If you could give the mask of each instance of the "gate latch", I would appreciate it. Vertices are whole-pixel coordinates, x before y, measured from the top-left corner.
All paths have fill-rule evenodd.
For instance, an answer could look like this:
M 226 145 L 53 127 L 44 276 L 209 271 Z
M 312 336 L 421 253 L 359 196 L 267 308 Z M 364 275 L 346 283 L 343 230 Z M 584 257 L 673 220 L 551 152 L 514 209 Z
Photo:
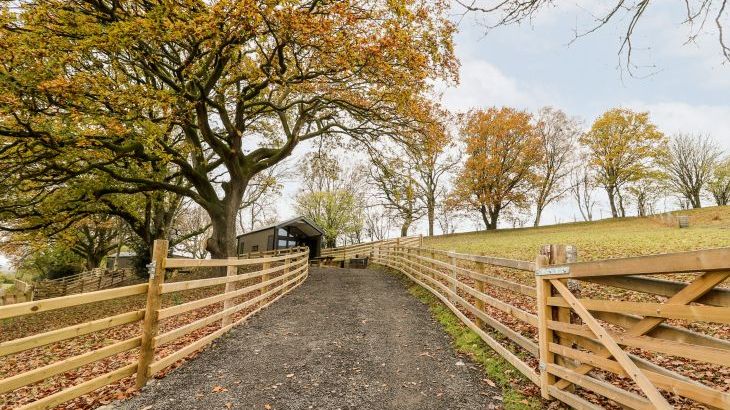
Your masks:
M 156 263 L 155 261 L 151 261 L 150 263 L 146 265 L 147 269 L 148 269 L 149 277 L 150 279 L 154 279 L 156 270 Z
M 538 268 L 535 272 L 536 276 L 552 275 L 565 274 L 569 274 L 570 270 L 569 266 L 558 266 L 554 267 L 548 267 Z

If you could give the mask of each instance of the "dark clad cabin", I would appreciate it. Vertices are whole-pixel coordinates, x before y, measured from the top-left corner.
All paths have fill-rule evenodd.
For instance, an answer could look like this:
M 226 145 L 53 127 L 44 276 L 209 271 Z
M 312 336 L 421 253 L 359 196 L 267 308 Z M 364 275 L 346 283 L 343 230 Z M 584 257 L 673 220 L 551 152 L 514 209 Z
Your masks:
M 130 269 L 134 267 L 134 260 L 136 257 L 136 253 L 132 252 L 119 252 L 118 259 L 116 269 Z M 117 258 L 117 254 L 115 253 L 106 256 L 106 269 L 110 270 L 114 269 L 114 263 Z
M 309 247 L 310 253 L 310 258 L 314 258 L 320 255 L 322 237 L 325 232 L 306 217 L 301 216 L 295 218 L 239 235 L 237 238 L 237 255 L 244 255 L 250 252 L 259 252 L 290 248 L 298 246 L 305 246 Z

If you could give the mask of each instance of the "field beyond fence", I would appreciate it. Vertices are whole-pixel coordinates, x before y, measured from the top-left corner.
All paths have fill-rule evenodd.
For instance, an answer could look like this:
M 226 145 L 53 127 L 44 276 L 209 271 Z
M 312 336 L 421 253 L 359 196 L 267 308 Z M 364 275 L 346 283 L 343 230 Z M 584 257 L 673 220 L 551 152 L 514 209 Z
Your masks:
M 247 259 L 203 260 L 167 257 L 167 241 L 156 241 L 148 283 L 139 284 L 0 307 L 0 409 L 49 409 L 70 401 L 64 408 L 84 408 L 95 407 L 126 396 L 157 375 L 162 375 L 262 308 L 274 302 L 301 284 L 308 275 L 308 248 L 296 248 L 281 254 L 267 255 Z M 176 269 L 206 269 L 207 276 L 202 279 L 166 281 L 166 275 L 174 279 Z

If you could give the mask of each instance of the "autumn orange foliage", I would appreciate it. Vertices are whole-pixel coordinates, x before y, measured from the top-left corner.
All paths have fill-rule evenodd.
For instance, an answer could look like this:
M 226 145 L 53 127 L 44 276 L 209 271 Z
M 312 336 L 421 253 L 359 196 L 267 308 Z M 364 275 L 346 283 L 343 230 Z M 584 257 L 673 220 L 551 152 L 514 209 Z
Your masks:
M 464 116 L 465 123 L 461 129 L 461 134 L 466 145 L 465 152 L 468 156 L 461 171 L 456 179 L 449 203 L 452 208 L 464 210 L 477 210 L 481 215 L 487 229 L 496 229 L 500 213 L 512 207 L 526 207 L 529 199 L 528 193 L 533 187 L 535 176 L 535 167 L 541 159 L 540 142 L 531 123 L 532 118 L 529 113 L 507 107 L 499 108 L 493 107 L 486 110 L 472 110 Z

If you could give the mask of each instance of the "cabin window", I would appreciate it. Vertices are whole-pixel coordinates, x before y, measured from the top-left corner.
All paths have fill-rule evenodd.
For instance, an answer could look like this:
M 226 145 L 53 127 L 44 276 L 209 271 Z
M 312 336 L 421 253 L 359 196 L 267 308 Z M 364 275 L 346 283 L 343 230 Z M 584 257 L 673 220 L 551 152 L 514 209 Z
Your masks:
M 254 252 L 258 251 L 259 247 L 258 245 L 254 245 L 251 247 L 251 251 Z

